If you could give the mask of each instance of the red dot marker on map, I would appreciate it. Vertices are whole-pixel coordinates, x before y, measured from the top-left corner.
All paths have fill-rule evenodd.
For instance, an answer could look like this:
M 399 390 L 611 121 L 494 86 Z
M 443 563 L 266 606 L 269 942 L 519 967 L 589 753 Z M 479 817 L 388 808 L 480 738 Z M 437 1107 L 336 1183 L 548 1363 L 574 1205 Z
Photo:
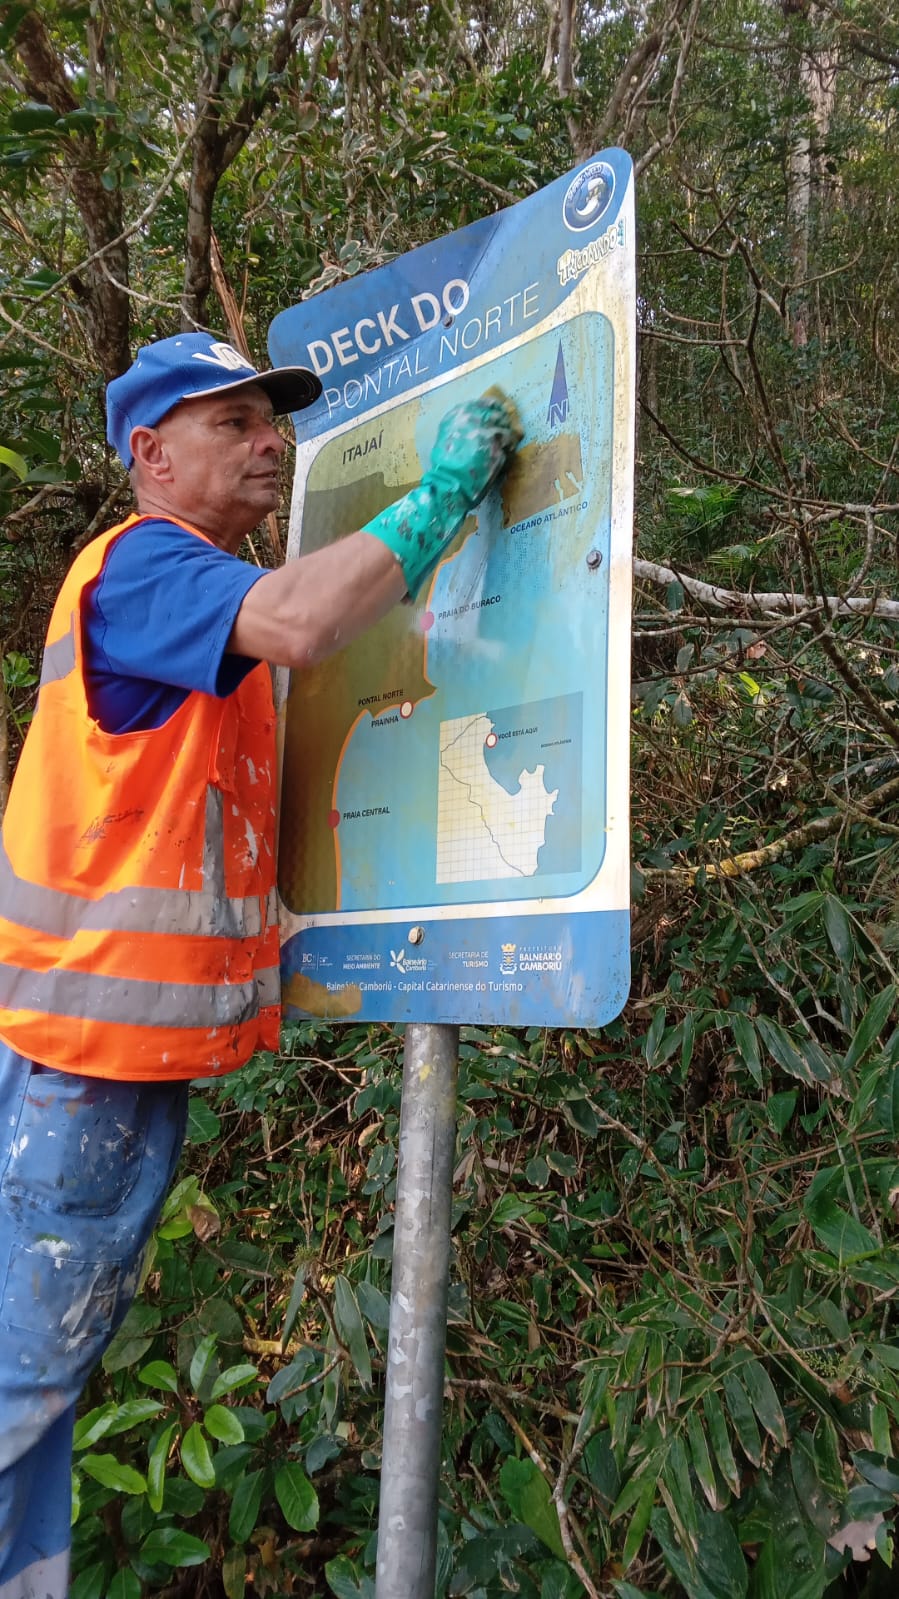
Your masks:
M 434 613 L 428 610 L 423 613 L 420 622 L 421 631 L 426 633 L 433 627 L 435 619 Z
M 492 749 L 497 745 L 498 739 L 495 732 L 491 732 L 486 736 L 485 743 L 486 747 Z
M 333 808 L 328 814 L 327 820 L 329 828 L 336 829 L 338 826 L 341 819 L 340 812 Z
M 403 702 L 400 708 L 400 714 L 402 718 L 407 719 L 411 717 L 413 713 L 414 707 L 412 702 L 407 700 L 408 701 Z

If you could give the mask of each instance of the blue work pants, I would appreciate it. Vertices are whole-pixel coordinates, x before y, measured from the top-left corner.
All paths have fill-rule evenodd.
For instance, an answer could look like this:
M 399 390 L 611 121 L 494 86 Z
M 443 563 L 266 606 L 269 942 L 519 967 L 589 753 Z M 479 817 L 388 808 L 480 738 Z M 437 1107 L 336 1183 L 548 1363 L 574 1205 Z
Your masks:
M 155 1224 L 180 1154 L 186 1119 L 188 1083 L 125 1083 L 62 1073 L 25 1060 L 0 1042 L 0 1599 L 62 1599 L 68 1590 L 72 1438 L 76 1403 L 90 1373 L 122 1321 L 137 1288 L 143 1251 Z

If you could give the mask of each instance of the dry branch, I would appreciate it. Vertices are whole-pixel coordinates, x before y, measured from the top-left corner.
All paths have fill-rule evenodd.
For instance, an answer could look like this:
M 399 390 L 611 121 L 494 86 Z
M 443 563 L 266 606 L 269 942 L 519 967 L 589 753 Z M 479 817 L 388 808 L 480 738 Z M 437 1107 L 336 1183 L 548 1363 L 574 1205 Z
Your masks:
M 244 319 L 227 276 L 217 237 L 213 229 L 210 236 L 210 264 L 213 283 L 226 320 L 230 341 L 249 362 L 254 363 L 246 336 Z M 284 551 L 276 514 L 270 511 L 266 519 L 270 541 L 279 563 L 283 561 Z
M 634 577 L 661 587 L 677 582 L 693 599 L 717 609 L 729 611 L 742 615 L 750 614 L 789 613 L 798 620 L 813 613 L 828 616 L 873 616 L 899 621 L 899 601 L 868 596 L 811 595 L 794 591 L 752 592 L 736 591 L 705 582 L 686 573 L 656 563 L 635 559 L 633 565 Z
M 712 862 L 691 866 L 674 866 L 670 868 L 641 868 L 641 873 L 648 880 L 663 881 L 685 887 L 692 886 L 702 875 L 707 879 L 731 879 L 741 877 L 763 866 L 772 864 L 786 854 L 794 853 L 811 843 L 833 835 L 850 820 L 875 820 L 878 810 L 899 798 L 899 778 L 895 778 L 859 800 L 839 803 L 838 808 L 826 815 L 816 817 L 807 823 L 760 847 Z

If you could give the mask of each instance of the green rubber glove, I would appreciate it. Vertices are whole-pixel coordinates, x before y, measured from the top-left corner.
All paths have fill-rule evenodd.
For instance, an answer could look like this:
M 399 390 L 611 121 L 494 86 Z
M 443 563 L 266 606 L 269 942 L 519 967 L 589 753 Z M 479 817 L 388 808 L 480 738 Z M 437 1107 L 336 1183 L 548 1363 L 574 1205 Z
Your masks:
M 513 404 L 495 388 L 476 401 L 462 403 L 447 413 L 439 426 L 428 468 L 417 487 L 365 525 L 363 530 L 380 539 L 399 560 L 410 596 L 414 596 L 469 514 L 499 478 L 523 436 Z

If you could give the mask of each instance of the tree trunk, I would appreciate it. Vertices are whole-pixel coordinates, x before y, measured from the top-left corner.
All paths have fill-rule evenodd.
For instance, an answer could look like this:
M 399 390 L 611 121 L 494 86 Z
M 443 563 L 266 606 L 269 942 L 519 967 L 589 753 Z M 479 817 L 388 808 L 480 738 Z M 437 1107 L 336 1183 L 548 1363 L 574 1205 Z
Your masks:
M 817 154 L 827 136 L 836 90 L 836 51 L 829 46 L 801 50 L 795 72 L 795 81 L 806 104 L 788 150 L 786 208 L 791 280 L 797 291 L 792 298 L 791 335 L 794 348 L 802 348 L 807 344 L 809 335 L 809 304 L 806 286 L 809 272 L 812 221 L 817 180 Z M 819 7 L 807 3 L 801 12 L 804 21 L 812 27 L 820 16 Z M 795 0 L 784 0 L 784 9 L 796 10 Z
M 199 130 L 194 145 L 194 153 L 188 195 L 185 269 L 181 313 L 181 327 L 185 332 L 203 325 L 207 300 L 212 281 L 210 254 L 213 207 L 218 183 L 224 170 L 221 155 L 222 139 L 216 128 L 208 124 Z
M 279 98 L 281 77 L 296 49 L 296 26 L 311 10 L 312 0 L 289 0 L 279 32 L 267 41 L 268 75 L 264 85 L 249 91 L 235 107 L 229 121 L 223 120 L 222 109 L 234 51 L 225 45 L 205 75 L 197 95 L 197 131 L 194 143 L 188 202 L 186 256 L 182 295 L 181 326 L 184 331 L 203 325 L 212 279 L 210 260 L 213 210 L 218 184 L 263 115 Z M 235 24 L 242 14 L 244 0 L 231 0 L 230 17 Z M 256 62 L 246 76 L 254 82 Z
M 129 337 L 128 248 L 122 237 L 122 199 L 120 189 L 106 190 L 101 182 L 102 158 L 94 133 L 87 132 L 72 140 L 63 140 L 70 185 L 87 238 L 90 257 L 80 277 L 86 325 L 101 374 L 107 383 L 122 373 L 130 363 Z M 58 55 L 37 12 L 30 9 L 21 20 L 15 35 L 15 46 L 26 70 L 28 93 L 63 117 L 80 107 L 73 96 L 62 59 Z

